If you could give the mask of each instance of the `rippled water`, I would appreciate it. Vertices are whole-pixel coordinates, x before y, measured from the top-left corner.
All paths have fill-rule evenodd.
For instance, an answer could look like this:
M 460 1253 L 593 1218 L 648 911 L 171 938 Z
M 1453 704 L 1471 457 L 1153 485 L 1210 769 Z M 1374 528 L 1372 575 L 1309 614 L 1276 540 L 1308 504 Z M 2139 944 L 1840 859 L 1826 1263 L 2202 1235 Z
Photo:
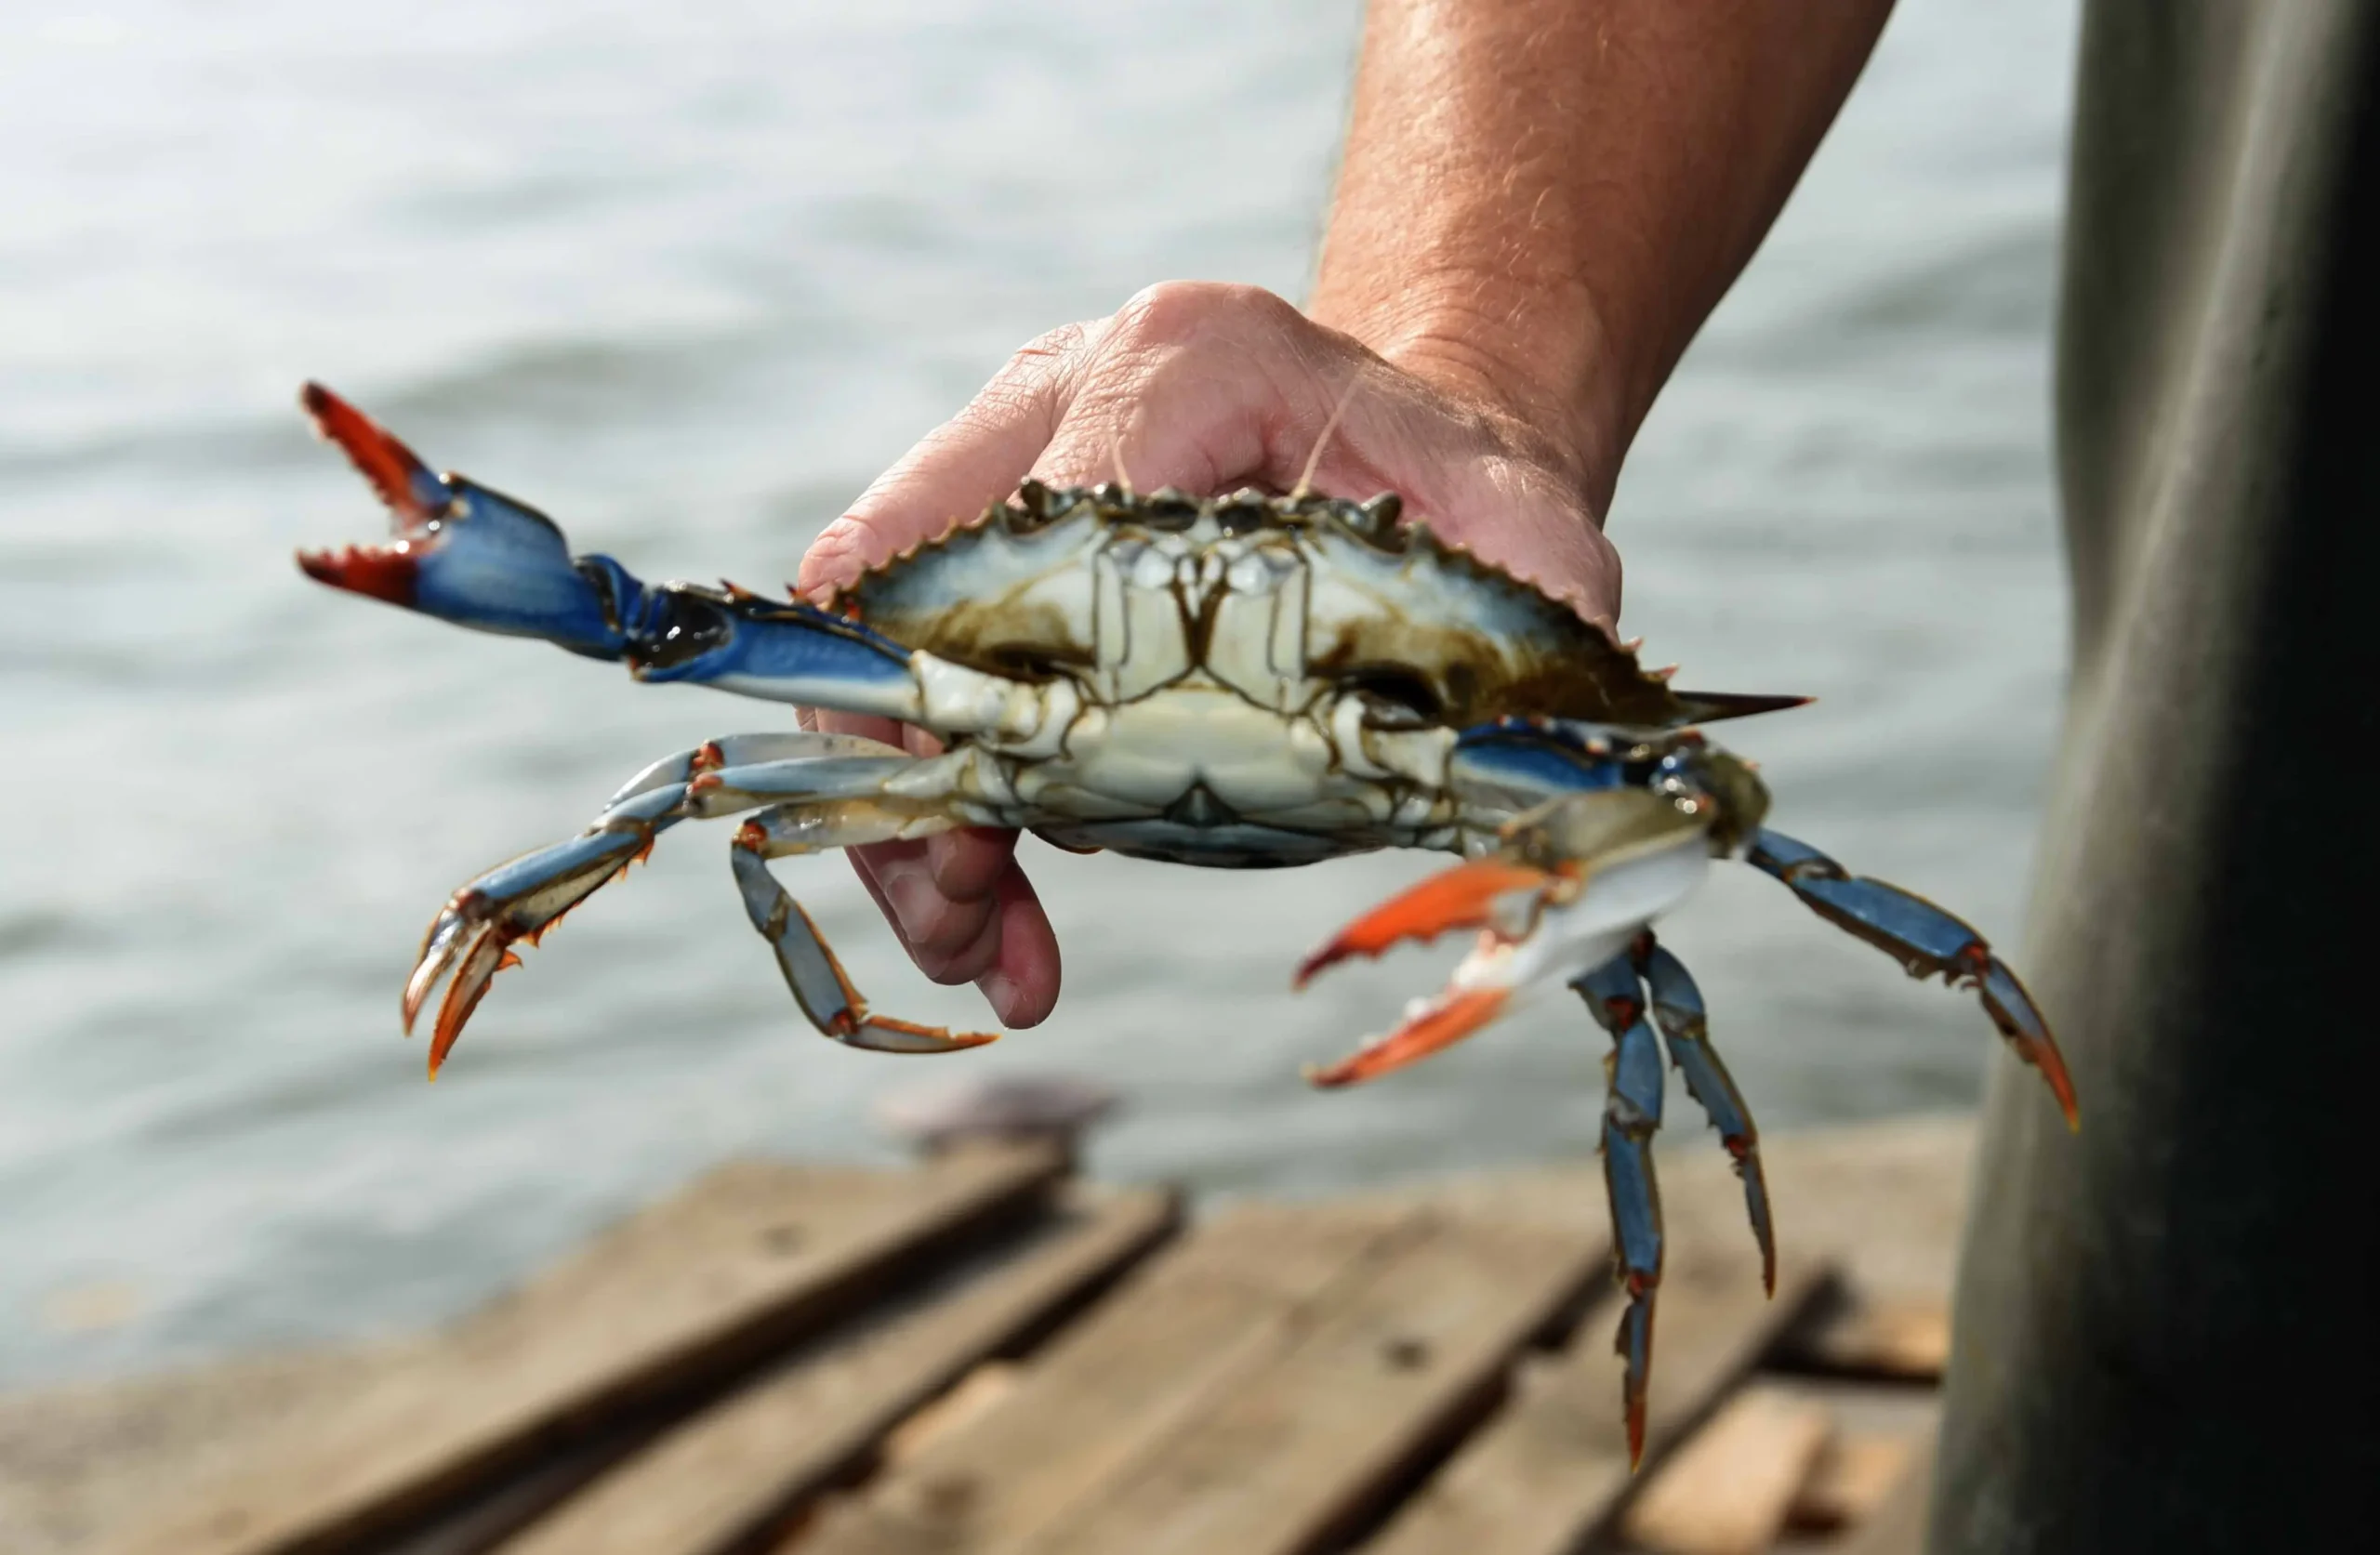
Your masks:
M 433 458 L 531 498 L 641 572 L 781 581 L 815 529 L 1025 337 L 1175 274 L 1302 288 L 1329 180 L 1357 7 L 929 0 L 860 7 L 128 3 L 0 19 L 0 1377 L 21 1379 L 423 1322 L 469 1303 L 603 1219 L 731 1151 L 879 1153 L 865 1107 L 884 1087 L 950 1071 L 842 1050 L 806 1033 L 740 916 L 715 837 L 685 832 L 500 984 L 440 1086 L 395 1033 L 394 995 L 430 910 L 481 865 L 571 831 L 647 758 L 770 716 L 691 691 L 644 690 L 557 652 L 442 629 L 303 584 L 288 550 L 368 534 L 377 508 L 293 412 L 296 382 L 319 375 L 398 426 Z M 1629 468 L 1611 524 L 1631 565 L 1627 626 L 1700 683 L 1818 692 L 1818 706 L 1731 732 L 1773 779 L 1784 824 L 2015 937 L 2061 671 L 2064 618 L 2047 470 L 2046 349 L 2072 25 L 2068 0 L 1911 0 L 1767 248 L 1681 368 Z M 1367 1091 L 1318 1096 L 1296 1079 L 1435 980 L 1444 958 L 1415 956 L 1287 994 L 1294 953 L 1431 861 L 1380 857 L 1261 878 L 1059 855 L 1027 842 L 1068 952 L 1068 995 L 1047 1026 L 950 1064 L 1097 1071 L 1130 1100 L 1094 1153 L 1103 1173 L 1297 1189 L 1586 1149 L 1599 1103 L 1599 1039 L 1556 1007 Z M 1981 1015 L 1833 932 L 1749 871 L 1727 871 L 1667 936 L 1699 969 L 1739 1075 L 1772 1127 L 1969 1101 L 1994 1045 Z M 919 980 L 837 860 L 787 870 L 880 1004 L 926 1020 L 975 1020 L 974 995 Z

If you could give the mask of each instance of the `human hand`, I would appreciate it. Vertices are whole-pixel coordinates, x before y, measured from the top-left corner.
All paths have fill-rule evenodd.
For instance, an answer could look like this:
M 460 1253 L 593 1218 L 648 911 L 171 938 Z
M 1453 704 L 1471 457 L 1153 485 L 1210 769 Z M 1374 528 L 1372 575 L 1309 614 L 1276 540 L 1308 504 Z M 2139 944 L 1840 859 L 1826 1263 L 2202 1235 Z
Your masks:
M 816 598 L 1008 496 L 1028 474 L 1054 485 L 1091 483 L 1123 471 L 1144 491 L 1169 485 L 1205 494 L 1244 487 L 1291 490 L 1313 460 L 1314 489 L 1357 499 L 1394 490 L 1407 517 L 1610 626 L 1619 611 L 1620 566 L 1599 524 L 1614 471 L 1582 425 L 1532 403 L 1481 362 L 1418 342 L 1384 357 L 1259 288 L 1171 282 L 1142 292 L 1112 316 L 1055 330 L 1021 349 L 961 413 L 919 443 L 817 538 L 801 563 L 798 589 Z M 1002 1022 L 1021 1028 L 1046 1019 L 1060 991 L 1060 955 L 1051 927 L 1013 854 L 1014 833 L 972 830 L 853 850 L 854 867 L 919 968 L 937 982 L 974 982 Z M 819 727 L 868 735 L 924 755 L 939 748 L 924 732 L 876 719 L 821 713 Z

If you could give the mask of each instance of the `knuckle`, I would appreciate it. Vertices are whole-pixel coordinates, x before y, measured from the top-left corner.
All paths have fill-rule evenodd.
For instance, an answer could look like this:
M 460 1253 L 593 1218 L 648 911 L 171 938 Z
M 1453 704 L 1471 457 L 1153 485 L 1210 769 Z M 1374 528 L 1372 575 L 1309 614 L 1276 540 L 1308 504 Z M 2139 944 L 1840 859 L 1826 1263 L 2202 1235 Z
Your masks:
M 1245 333 L 1250 328 L 1277 328 L 1287 316 L 1296 316 L 1296 310 L 1284 299 L 1263 288 L 1244 283 L 1175 280 L 1157 283 L 1135 294 L 1117 311 L 1115 334 L 1125 341 L 1139 343 L 1191 343 L 1216 336 Z

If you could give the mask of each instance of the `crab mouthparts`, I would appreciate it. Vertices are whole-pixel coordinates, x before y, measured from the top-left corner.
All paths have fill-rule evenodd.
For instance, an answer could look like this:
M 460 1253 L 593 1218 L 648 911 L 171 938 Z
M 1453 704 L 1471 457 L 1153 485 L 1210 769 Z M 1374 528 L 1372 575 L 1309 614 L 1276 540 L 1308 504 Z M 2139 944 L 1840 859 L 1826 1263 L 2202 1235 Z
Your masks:
M 403 606 L 412 607 L 416 600 L 419 560 L 414 541 L 403 540 L 389 546 L 350 546 L 338 550 L 298 551 L 297 563 L 307 575 L 328 586 Z

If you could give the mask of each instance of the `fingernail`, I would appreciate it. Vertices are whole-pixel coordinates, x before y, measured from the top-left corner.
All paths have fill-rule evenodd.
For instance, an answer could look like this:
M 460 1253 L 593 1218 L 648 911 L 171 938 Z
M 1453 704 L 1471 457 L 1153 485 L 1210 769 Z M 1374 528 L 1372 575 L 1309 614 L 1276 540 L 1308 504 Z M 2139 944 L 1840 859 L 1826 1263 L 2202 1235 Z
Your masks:
M 1012 1023 L 1018 995 L 1017 987 L 1012 978 L 1004 971 L 992 970 L 977 980 L 977 986 L 998 1019 L 1004 1023 Z

